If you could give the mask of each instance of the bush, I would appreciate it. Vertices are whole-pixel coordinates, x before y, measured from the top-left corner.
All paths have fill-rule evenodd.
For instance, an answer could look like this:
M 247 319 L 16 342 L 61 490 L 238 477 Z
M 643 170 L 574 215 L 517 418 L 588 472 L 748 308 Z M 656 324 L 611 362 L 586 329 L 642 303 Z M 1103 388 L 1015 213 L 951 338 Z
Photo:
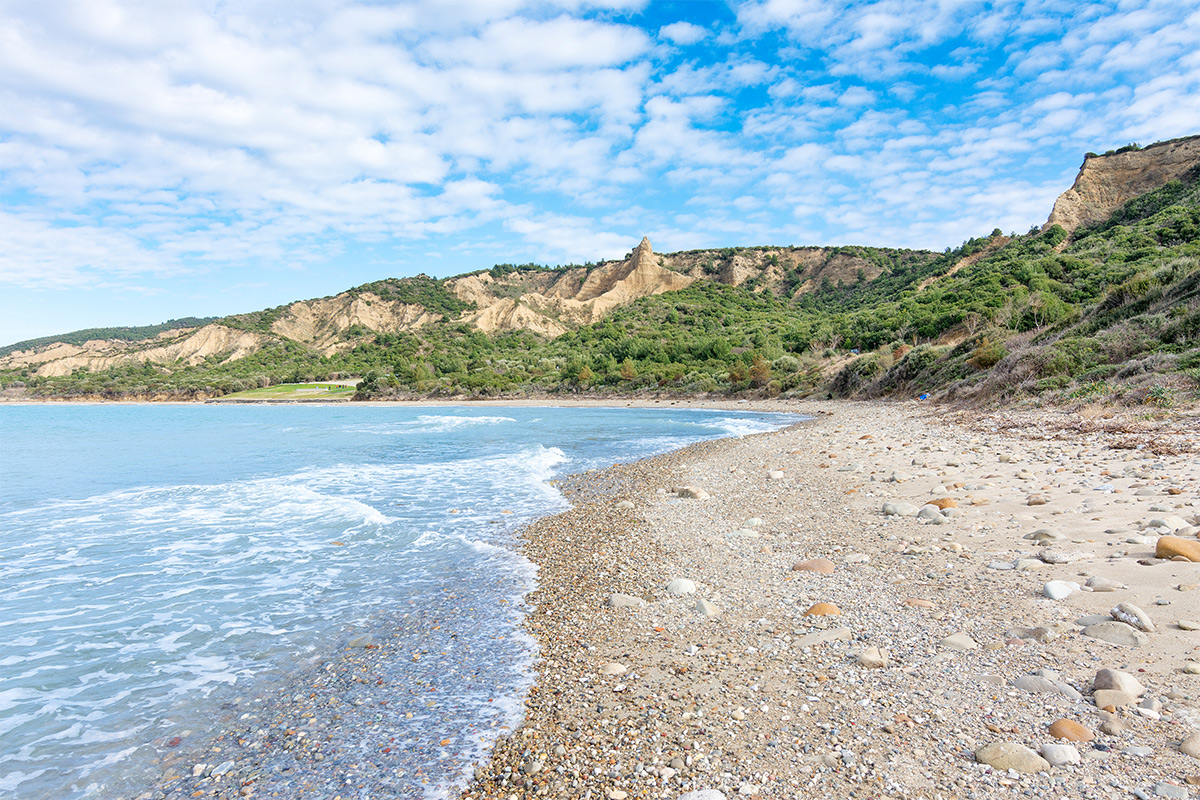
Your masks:
M 971 356 L 967 359 L 967 363 L 978 369 L 989 369 L 1009 354 L 1002 343 L 992 341 L 985 336 L 980 343 L 974 350 Z

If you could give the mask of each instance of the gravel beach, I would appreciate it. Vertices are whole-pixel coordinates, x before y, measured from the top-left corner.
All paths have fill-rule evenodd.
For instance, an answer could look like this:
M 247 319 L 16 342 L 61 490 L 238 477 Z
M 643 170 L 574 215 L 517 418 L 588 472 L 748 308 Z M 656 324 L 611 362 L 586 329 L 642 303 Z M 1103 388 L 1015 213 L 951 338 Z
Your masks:
M 524 552 L 538 567 L 538 588 L 528 596 L 525 628 L 540 646 L 537 676 L 525 700 L 525 723 L 503 735 L 462 798 L 726 798 L 1191 797 L 1200 779 L 1200 574 L 1198 429 L 1190 416 L 1159 422 L 1101 409 L 986 415 L 937 411 L 917 403 L 827 403 L 760 406 L 811 414 L 815 419 L 775 433 L 701 443 L 667 455 L 563 480 L 572 508 L 523 530 Z M 399 750 L 402 764 L 353 744 L 389 714 L 388 662 L 400 652 L 382 639 L 377 647 L 351 647 L 314 673 L 231 722 L 197 769 L 195 752 L 170 758 L 161 786 L 138 797 L 391 797 L 395 771 L 427 768 L 440 754 Z
M 1161 424 L 1093 409 L 985 416 L 932 411 L 916 404 L 821 403 L 792 406 L 817 418 L 784 431 L 696 445 L 679 452 L 568 481 L 574 509 L 527 528 L 524 546 L 541 573 L 526 626 L 542 646 L 538 680 L 528 696 L 526 724 L 500 742 L 463 798 L 680 798 L 706 800 L 736 797 L 1189 797 L 1200 782 L 1200 563 L 1156 557 L 1197 551 L 1198 430 L 1188 417 Z

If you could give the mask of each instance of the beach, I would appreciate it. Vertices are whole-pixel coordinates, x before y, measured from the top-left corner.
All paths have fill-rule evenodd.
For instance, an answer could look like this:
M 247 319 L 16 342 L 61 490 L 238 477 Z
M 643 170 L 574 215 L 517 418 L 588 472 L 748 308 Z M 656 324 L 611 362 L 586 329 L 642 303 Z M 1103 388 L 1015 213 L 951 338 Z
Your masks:
M 784 431 L 699 444 L 675 453 L 567 482 L 572 511 L 535 523 L 524 533 L 528 556 L 540 567 L 526 628 L 539 641 L 541 659 L 524 726 L 503 740 L 462 797 L 676 798 L 760 797 L 1188 797 L 1200 776 L 1195 730 L 1200 676 L 1200 564 L 1154 558 L 1159 536 L 1168 534 L 1196 546 L 1197 430 L 1189 418 L 1164 423 L 1101 409 L 985 415 L 932 410 L 917 404 L 817 403 L 792 406 L 817 418 Z M 933 499 L 947 510 L 929 513 Z
M 1158 557 L 1165 545 L 1200 548 L 1195 417 L 1092 407 L 983 414 L 908 403 L 773 403 L 771 407 L 813 416 L 782 431 L 702 442 L 668 454 L 561 480 L 571 510 L 535 522 L 522 531 L 523 550 L 537 568 L 537 588 L 525 598 L 527 629 L 539 656 L 521 725 L 504 733 L 462 798 L 683 798 L 695 800 L 741 797 L 1190 797 L 1200 782 L 1200 709 L 1200 564 Z M 385 797 L 393 761 L 364 751 L 352 770 L 329 774 L 320 745 L 371 721 L 371 709 L 388 703 L 388 663 L 421 655 L 395 651 L 382 636 L 369 646 L 348 647 L 320 669 L 242 714 L 212 742 L 212 753 L 168 754 L 160 786 L 137 797 Z M 404 760 L 417 765 L 440 758 L 435 749 Z

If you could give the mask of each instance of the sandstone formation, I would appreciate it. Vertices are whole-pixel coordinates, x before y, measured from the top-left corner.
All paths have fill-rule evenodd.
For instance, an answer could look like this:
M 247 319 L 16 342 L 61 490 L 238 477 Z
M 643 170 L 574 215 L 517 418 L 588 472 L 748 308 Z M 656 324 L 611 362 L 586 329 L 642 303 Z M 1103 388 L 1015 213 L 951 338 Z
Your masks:
M 1045 227 L 1057 224 L 1069 231 L 1105 220 L 1124 203 L 1179 178 L 1200 163 L 1200 136 L 1192 136 L 1151 145 L 1145 148 L 1099 156 L 1086 156 L 1073 186 L 1057 198 Z

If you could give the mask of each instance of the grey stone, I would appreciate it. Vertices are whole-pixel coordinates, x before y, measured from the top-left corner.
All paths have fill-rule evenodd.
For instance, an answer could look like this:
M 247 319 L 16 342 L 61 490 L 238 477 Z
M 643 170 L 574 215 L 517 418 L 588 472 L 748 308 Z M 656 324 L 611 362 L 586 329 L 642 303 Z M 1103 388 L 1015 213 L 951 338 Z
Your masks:
M 695 607 L 695 611 L 702 616 L 707 617 L 715 617 L 719 615 L 719 612 L 716 606 L 709 601 L 704 599 L 698 599 Z
M 887 516 L 898 516 L 909 517 L 918 516 L 919 508 L 911 503 L 901 502 L 888 502 L 883 504 L 882 513 Z
M 1137 648 L 1144 645 L 1148 640 L 1147 635 L 1121 622 L 1111 621 L 1088 626 L 1084 631 L 1085 636 L 1118 645 Z
M 1031 693 L 1053 693 L 1074 700 L 1082 700 L 1082 695 L 1068 684 L 1062 681 L 1036 675 L 1025 675 L 1014 679 L 1012 683 L 1015 687 Z
M 1086 581 L 1086 586 L 1094 592 L 1111 592 L 1128 588 L 1125 584 L 1106 578 L 1098 576 L 1092 576 Z
M 1162 797 L 1173 798 L 1180 800 L 1186 800 L 1189 796 L 1189 790 L 1183 786 L 1162 782 L 1155 784 L 1154 790 L 1156 794 Z
M 612 608 L 619 608 L 640 607 L 645 605 L 645 601 L 642 598 L 622 593 L 612 593 L 608 600 L 608 606 Z
M 728 800 L 725 794 L 720 791 L 713 789 L 691 791 L 687 792 L 680 796 L 678 800 Z
M 1093 690 L 1100 690 L 1112 689 L 1124 692 L 1134 697 L 1140 697 L 1148 690 L 1137 678 L 1126 672 L 1116 669 L 1107 668 L 1098 670 L 1093 680 Z
M 1193 731 L 1180 743 L 1180 751 L 1185 754 L 1200 760 L 1200 731 Z

